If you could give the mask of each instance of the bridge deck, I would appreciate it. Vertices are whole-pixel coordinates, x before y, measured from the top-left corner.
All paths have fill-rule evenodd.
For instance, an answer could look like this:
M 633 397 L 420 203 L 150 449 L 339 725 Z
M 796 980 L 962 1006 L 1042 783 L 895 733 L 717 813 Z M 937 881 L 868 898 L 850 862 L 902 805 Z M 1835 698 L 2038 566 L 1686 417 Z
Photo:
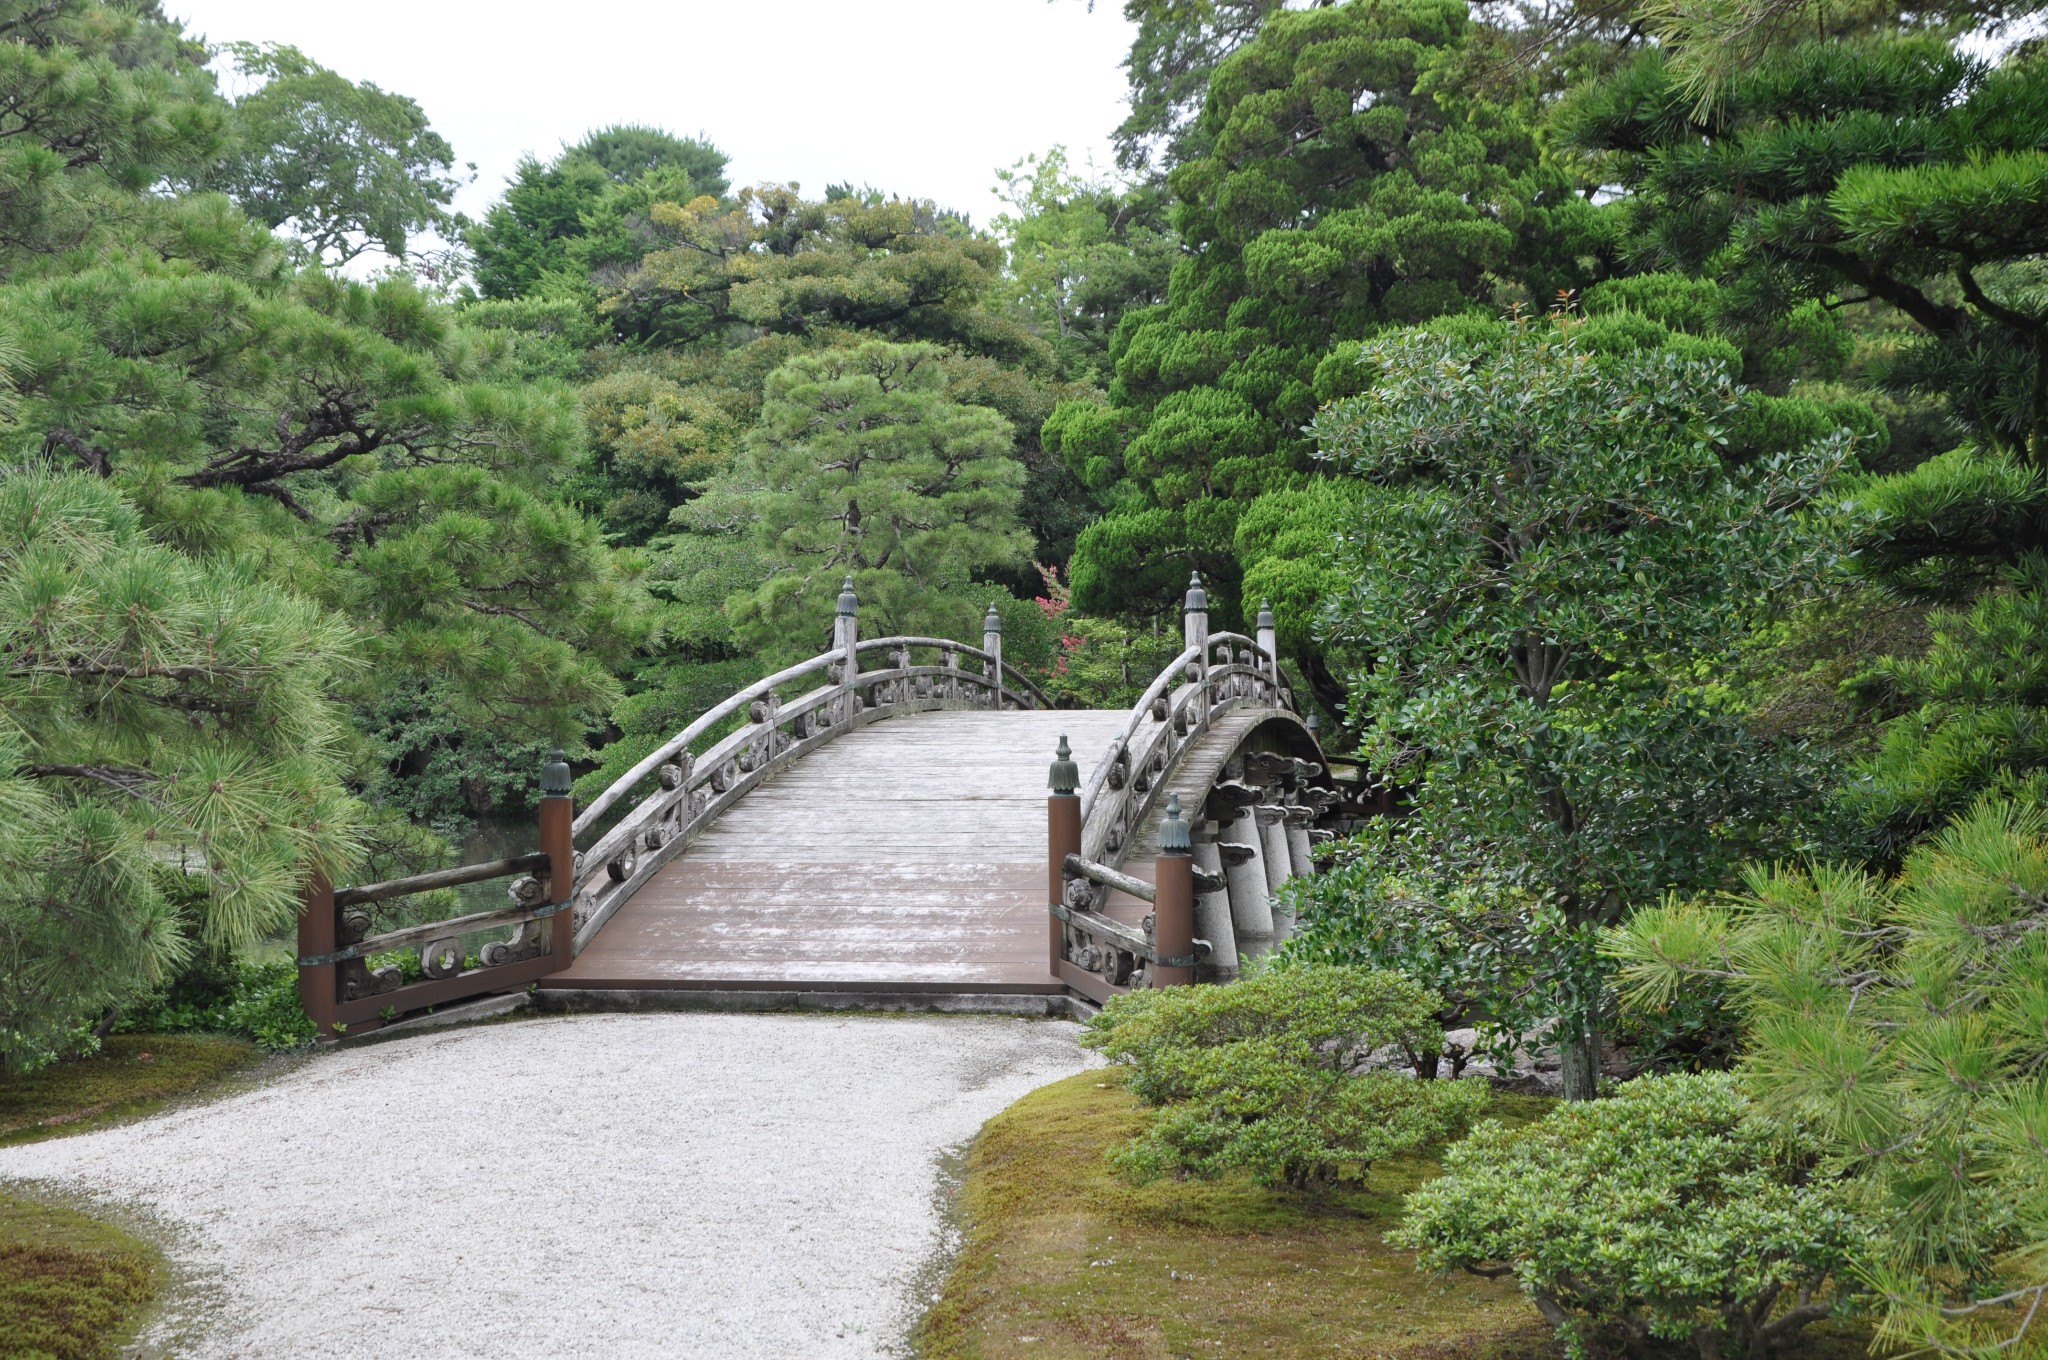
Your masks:
M 943 993 L 1050 993 L 1064 990 L 1048 973 L 1044 802 L 1048 767 L 1059 736 L 1065 733 L 1083 770 L 1090 770 L 1129 716 L 1125 711 L 1002 712 L 949 711 L 895 718 L 847 733 L 752 792 L 618 910 L 570 968 L 541 984 L 547 988 L 889 991 Z M 1136 920 L 1144 906 L 1119 897 L 1111 912 Z M 1129 871 L 1149 878 L 1151 861 L 1134 859 Z

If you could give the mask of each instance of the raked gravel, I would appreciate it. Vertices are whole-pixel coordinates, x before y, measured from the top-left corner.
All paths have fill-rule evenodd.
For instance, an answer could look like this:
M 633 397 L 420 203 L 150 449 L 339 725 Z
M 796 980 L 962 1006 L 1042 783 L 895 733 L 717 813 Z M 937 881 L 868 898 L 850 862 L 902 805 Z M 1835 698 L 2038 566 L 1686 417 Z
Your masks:
M 191 1357 L 621 1357 L 846 1358 L 898 1355 L 932 1285 L 948 1232 L 940 1208 L 944 1157 L 1023 1092 L 1092 1065 L 1071 1023 L 993 1018 L 697 1014 L 556 1017 L 472 1028 L 322 1054 L 256 1089 L 124 1127 L 0 1151 L 0 1183 L 17 1177 L 84 1198 L 160 1230 L 180 1280 L 145 1349 Z

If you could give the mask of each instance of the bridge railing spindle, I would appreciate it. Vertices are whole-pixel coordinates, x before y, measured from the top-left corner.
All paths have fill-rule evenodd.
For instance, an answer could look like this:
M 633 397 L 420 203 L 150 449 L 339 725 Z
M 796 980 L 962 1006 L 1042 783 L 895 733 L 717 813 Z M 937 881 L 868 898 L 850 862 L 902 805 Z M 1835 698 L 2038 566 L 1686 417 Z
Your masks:
M 983 651 L 989 656 L 986 665 L 992 688 L 991 710 L 1000 712 L 1004 706 L 1004 691 L 1002 665 L 1002 622 L 995 606 L 992 602 L 983 620 Z
M 1065 890 L 1065 863 L 1068 855 L 1079 855 L 1082 850 L 1082 828 L 1079 766 L 1073 759 L 1067 736 L 1062 733 L 1049 774 L 1047 865 L 1048 873 L 1048 903 L 1056 905 L 1063 903 Z M 1065 953 L 1064 923 L 1057 915 L 1049 915 L 1049 973 L 1058 978 Z

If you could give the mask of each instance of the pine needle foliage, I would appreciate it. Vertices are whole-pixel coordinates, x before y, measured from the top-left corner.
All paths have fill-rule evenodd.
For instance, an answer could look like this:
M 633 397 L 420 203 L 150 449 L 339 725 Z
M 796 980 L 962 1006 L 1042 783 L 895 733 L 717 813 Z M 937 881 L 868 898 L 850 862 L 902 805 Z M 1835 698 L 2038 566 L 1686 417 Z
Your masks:
M 698 525 L 739 528 L 775 567 L 766 580 L 727 603 L 740 636 L 763 649 L 809 653 L 823 648 L 843 579 L 851 574 L 862 603 L 864 633 L 966 636 L 981 614 L 966 593 L 978 570 L 1016 563 L 1032 545 L 1016 516 L 1026 471 L 1010 454 L 1014 432 L 995 411 L 952 400 L 936 347 L 875 342 L 791 360 L 769 376 L 761 414 L 737 468 L 686 512 Z
M 1739 895 L 1720 901 L 1674 902 L 1640 914 L 1606 938 L 1630 1004 L 1658 1007 L 1691 981 L 1714 980 L 1729 989 L 1749 1028 L 1749 1047 L 1741 1068 L 1750 1097 L 1765 1111 L 1811 1123 L 1839 1168 L 1857 1175 L 1862 1204 L 1889 1225 L 1887 1250 L 1867 1272 L 1888 1303 L 1884 1338 L 1944 1355 L 2048 1355 L 2048 1327 L 2040 1317 L 2048 1287 L 2048 865 L 2048 816 L 1988 799 L 1919 845 L 1895 879 L 1833 865 L 1751 867 Z
M 341 786 L 342 721 L 326 690 L 351 665 L 353 636 L 345 621 L 281 589 L 243 562 L 189 559 L 149 540 L 134 506 L 100 478 L 27 467 L 0 476 L 0 810 L 0 1065 L 25 1065 L 60 1050 L 69 1034 L 162 981 L 196 944 L 215 950 L 243 948 L 293 921 L 307 874 L 341 875 L 356 857 L 354 805 Z

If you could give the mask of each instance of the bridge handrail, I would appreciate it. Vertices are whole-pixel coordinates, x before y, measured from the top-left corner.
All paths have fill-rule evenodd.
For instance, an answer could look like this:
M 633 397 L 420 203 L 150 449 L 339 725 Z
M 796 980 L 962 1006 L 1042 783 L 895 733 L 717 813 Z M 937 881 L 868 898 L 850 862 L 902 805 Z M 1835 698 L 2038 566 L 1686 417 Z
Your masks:
M 682 752 L 706 731 L 771 690 L 840 661 L 844 653 L 835 649 L 795 664 L 744 687 L 705 712 L 614 781 L 576 816 L 572 827 L 579 836 L 634 787 Z
M 947 639 L 908 635 L 859 641 L 856 651 L 875 649 L 913 647 L 932 647 L 988 662 L 992 654 L 972 645 Z M 1030 676 L 1007 661 L 1001 663 L 1003 675 L 1018 680 L 1039 705 L 1048 709 L 1055 706 L 1053 702 Z
M 1164 666 L 1133 706 L 1123 728 L 1111 742 L 1103 757 L 1097 763 L 1081 793 L 1081 816 L 1085 825 L 1113 766 L 1127 748 L 1142 722 L 1148 718 L 1154 705 L 1179 676 L 1183 667 L 1197 660 L 1202 652 L 1198 646 L 1189 646 Z
M 1184 754 L 1218 714 L 1248 699 L 1270 699 L 1276 707 L 1288 707 L 1289 695 L 1279 675 L 1276 656 L 1257 639 L 1234 633 L 1214 633 L 1187 647 L 1162 669 L 1134 707 L 1124 727 L 1090 775 L 1082 794 L 1082 855 L 1089 860 L 1120 864 L 1130 847 L 1129 838 Z M 1134 808 L 1131 794 L 1121 792 L 1127 783 L 1144 796 Z M 1240 646 L 1248 650 L 1251 664 L 1240 664 L 1234 659 Z M 1104 799 L 1105 790 L 1121 796 Z M 1173 690 L 1176 679 L 1188 682 Z
M 660 783 L 576 857 L 571 896 L 575 904 L 575 948 L 580 950 L 620 905 L 739 798 L 769 774 L 851 728 L 898 713 L 953 706 L 1050 705 L 1042 690 L 1027 676 L 1001 661 L 999 625 L 989 622 L 983 648 L 949 639 L 904 635 L 867 639 L 842 637 L 841 645 L 752 683 L 710 709 L 619 777 L 574 822 L 572 834 L 586 834 L 643 781 L 658 774 Z M 688 748 L 719 723 L 743 711 L 747 720 L 698 755 Z M 829 679 L 785 701 L 778 688 L 820 673 Z M 863 653 L 887 653 L 894 664 L 875 670 L 860 669 Z M 946 664 L 908 664 L 917 649 L 937 649 Z

